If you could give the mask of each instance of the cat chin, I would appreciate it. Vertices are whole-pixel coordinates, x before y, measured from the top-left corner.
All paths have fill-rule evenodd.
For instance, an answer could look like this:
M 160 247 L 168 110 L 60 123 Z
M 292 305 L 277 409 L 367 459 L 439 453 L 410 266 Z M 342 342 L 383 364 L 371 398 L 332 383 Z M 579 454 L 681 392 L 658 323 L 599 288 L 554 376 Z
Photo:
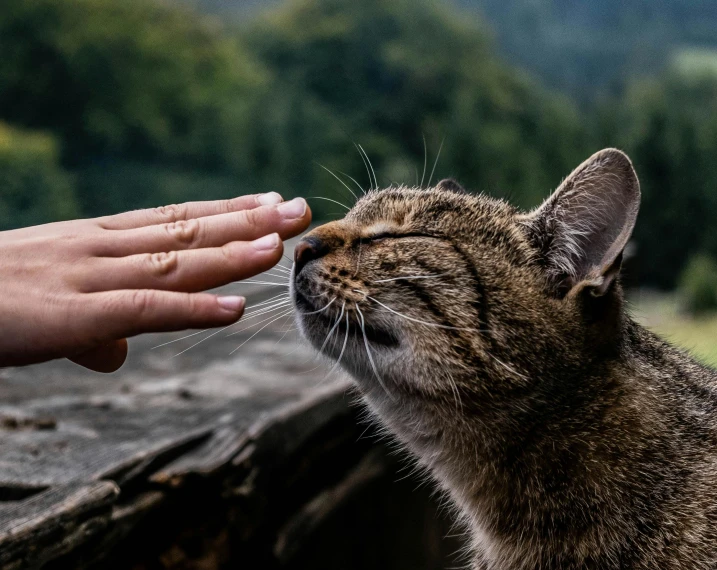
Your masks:
M 354 321 L 347 327 L 347 319 L 341 317 L 343 313 L 335 310 L 317 310 L 298 290 L 294 289 L 290 292 L 296 309 L 296 322 L 301 335 L 326 356 L 335 360 L 339 359 L 345 343 L 347 353 L 358 351 L 364 351 L 364 356 L 370 361 L 365 351 L 370 350 L 372 356 L 381 356 L 387 352 L 392 354 L 404 347 L 397 330 L 392 330 L 385 326 L 378 326 L 370 322 L 365 322 L 362 330 Z

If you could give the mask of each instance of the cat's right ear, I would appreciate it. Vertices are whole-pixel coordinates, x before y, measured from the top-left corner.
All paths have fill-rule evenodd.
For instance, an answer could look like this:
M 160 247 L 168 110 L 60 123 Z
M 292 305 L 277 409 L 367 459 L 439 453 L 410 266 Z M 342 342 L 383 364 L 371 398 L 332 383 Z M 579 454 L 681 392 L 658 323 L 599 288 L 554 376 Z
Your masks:
M 640 189 L 637 176 L 628 157 L 618 149 L 605 149 L 592 156 L 571 173 L 560 186 L 538 209 L 519 219 L 539 253 L 539 257 L 559 295 L 563 296 L 573 291 L 588 289 L 593 296 L 600 296 L 609 291 L 619 272 L 623 251 L 633 231 L 640 203 Z

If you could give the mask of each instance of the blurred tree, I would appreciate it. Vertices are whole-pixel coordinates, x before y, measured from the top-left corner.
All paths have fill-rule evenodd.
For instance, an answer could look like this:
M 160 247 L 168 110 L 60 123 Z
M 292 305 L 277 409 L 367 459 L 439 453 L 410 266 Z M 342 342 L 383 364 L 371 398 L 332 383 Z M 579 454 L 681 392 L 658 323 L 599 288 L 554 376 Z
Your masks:
M 622 87 L 636 75 L 655 74 L 664 70 L 673 51 L 686 46 L 717 47 L 717 3 L 707 0 L 450 0 L 456 4 L 482 15 L 494 26 L 500 51 L 513 62 L 523 66 L 541 77 L 549 86 L 560 89 L 587 105 L 606 92 L 619 94 Z
M 70 176 L 59 166 L 58 142 L 50 135 L 33 132 L 27 132 L 12 128 L 0 122 L 0 230 L 10 229 L 71 218 L 79 214 L 76 199 L 73 193 Z
M 119 156 L 142 160 L 174 160 L 201 168 L 244 167 L 245 139 L 239 134 L 251 117 L 252 102 L 263 80 L 260 70 L 224 29 L 220 22 L 158 1 L 128 0 L 2 0 L 0 10 L 0 118 L 24 125 L 54 130 L 65 142 L 65 160 L 71 165 L 82 165 L 95 156 Z
M 717 264 L 713 257 L 702 254 L 698 254 L 691 258 L 680 278 L 679 285 L 679 292 L 686 310 L 693 315 L 698 315 L 708 312 L 717 310 Z

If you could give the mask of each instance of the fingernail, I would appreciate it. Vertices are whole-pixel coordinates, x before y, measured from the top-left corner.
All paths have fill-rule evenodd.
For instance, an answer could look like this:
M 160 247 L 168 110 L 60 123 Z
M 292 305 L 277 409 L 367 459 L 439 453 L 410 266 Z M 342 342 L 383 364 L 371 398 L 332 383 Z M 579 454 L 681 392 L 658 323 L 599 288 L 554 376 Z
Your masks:
M 275 205 L 280 203 L 284 200 L 281 195 L 275 192 L 271 192 L 258 196 L 257 201 L 262 205 Z
M 245 302 L 245 298 L 240 296 L 221 296 L 216 298 L 218 303 L 222 308 L 232 311 L 239 313 L 243 309 Z
M 302 198 L 296 198 L 288 202 L 283 203 L 276 208 L 282 216 L 287 219 L 294 219 L 301 218 L 305 215 L 307 207 L 306 201 Z
M 273 233 L 253 241 L 252 245 L 255 249 L 260 251 L 276 249 L 279 244 L 279 237 L 277 233 Z

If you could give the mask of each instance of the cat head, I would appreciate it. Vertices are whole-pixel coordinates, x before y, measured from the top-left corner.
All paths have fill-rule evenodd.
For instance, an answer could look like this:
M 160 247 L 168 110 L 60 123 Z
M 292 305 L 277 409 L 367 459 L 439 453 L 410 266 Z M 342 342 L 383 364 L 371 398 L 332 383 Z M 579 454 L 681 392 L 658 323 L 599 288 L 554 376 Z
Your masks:
M 433 188 L 392 187 L 363 195 L 343 219 L 318 227 L 305 236 L 296 248 L 291 291 L 302 333 L 322 352 L 337 361 L 353 375 L 366 395 L 404 403 L 413 396 L 423 401 L 453 402 L 457 395 L 466 406 L 488 395 L 519 389 L 554 375 L 569 375 L 614 352 L 619 341 L 622 314 L 621 293 L 617 279 L 624 249 L 634 227 L 640 199 L 639 184 L 629 158 L 619 150 L 605 149 L 581 164 L 539 208 L 526 214 L 503 201 L 464 192 L 456 182 L 446 179 Z

